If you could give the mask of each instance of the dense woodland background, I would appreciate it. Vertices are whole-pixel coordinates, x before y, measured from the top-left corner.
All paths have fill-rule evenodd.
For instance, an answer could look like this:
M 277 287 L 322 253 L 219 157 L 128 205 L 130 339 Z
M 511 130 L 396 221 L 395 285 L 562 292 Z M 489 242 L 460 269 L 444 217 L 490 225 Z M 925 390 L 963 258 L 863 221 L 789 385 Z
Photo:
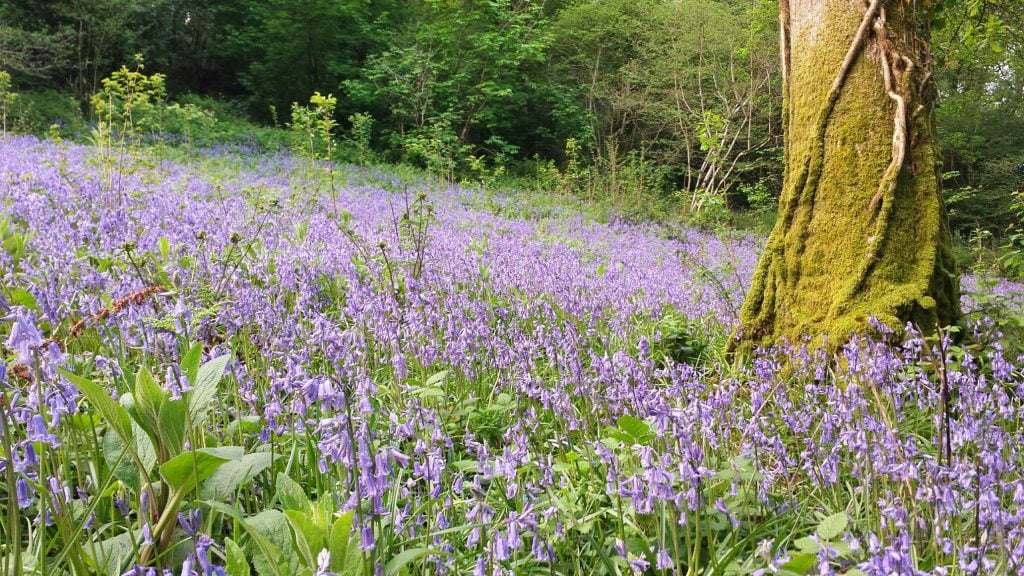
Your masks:
M 293 102 L 306 103 L 314 92 L 337 96 L 335 118 L 347 135 L 339 152 L 350 161 L 415 163 L 452 179 L 490 182 L 514 180 L 517 185 L 561 190 L 611 204 L 626 215 L 677 214 L 697 221 L 743 220 L 738 211 L 762 215 L 748 224 L 768 226 L 781 183 L 781 141 L 776 2 L 765 0 L 248 0 L 225 2 L 206 0 L 6 0 L 0 4 L 0 70 L 10 71 L 17 98 L 9 103 L 6 122 L 15 131 L 46 133 L 55 122 L 64 134 L 82 133 L 92 112 L 88 102 L 106 76 L 123 65 L 134 68 L 140 54 L 147 73 L 164 73 L 168 96 L 218 126 L 192 131 L 212 138 L 243 135 L 264 146 L 275 139 L 247 122 L 286 127 Z M 954 229 L 966 247 L 998 246 L 1016 219 L 1014 192 L 1024 189 L 1024 38 L 1014 24 L 1024 11 L 1015 1 L 970 0 L 935 10 L 933 30 L 943 177 Z

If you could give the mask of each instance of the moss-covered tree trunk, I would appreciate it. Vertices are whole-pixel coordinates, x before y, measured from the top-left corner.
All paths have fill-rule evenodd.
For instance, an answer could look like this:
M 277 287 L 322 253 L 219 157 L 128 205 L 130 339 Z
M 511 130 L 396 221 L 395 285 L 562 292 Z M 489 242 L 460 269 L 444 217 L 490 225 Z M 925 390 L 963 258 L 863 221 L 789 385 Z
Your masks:
M 872 315 L 898 331 L 908 320 L 926 330 L 955 322 L 959 315 L 959 291 L 950 249 L 950 239 L 937 171 L 931 71 L 926 22 L 918 2 L 902 0 L 780 0 L 780 14 L 785 106 L 785 176 L 778 220 L 770 236 L 743 309 L 737 344 L 762 344 L 785 338 L 792 342 L 804 335 L 823 337 L 833 346 L 866 329 Z

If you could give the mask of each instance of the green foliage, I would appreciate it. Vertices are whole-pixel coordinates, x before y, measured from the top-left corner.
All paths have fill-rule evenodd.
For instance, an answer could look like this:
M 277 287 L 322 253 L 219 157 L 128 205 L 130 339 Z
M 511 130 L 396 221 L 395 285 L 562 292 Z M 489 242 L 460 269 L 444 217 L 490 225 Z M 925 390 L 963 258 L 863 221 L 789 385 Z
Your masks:
M 326 497 L 314 502 L 309 499 L 300 485 L 285 474 L 279 473 L 276 478 L 277 490 L 275 498 L 282 510 L 269 509 L 248 517 L 237 509 L 218 500 L 203 501 L 204 505 L 235 520 L 249 537 L 242 547 L 231 540 L 227 546 L 228 566 L 234 565 L 239 574 L 248 573 L 250 559 L 257 575 L 312 574 L 320 568 L 322 551 L 329 551 L 330 562 L 324 568 L 334 573 L 346 576 L 359 573 L 363 562 L 359 548 L 351 543 L 351 539 L 354 511 L 338 513 L 332 498 Z
M 441 172 L 452 172 L 468 155 L 495 157 L 525 148 L 539 119 L 524 118 L 522 111 L 530 102 L 541 98 L 551 88 L 535 81 L 532 75 L 545 60 L 550 38 L 543 8 L 538 3 L 507 0 L 470 1 L 432 0 L 407 4 L 402 23 L 388 37 L 387 47 L 369 56 L 360 78 L 344 82 L 346 91 L 353 100 L 367 108 L 384 108 L 388 113 L 379 116 L 384 131 L 395 134 L 403 151 L 415 160 L 436 166 L 438 156 L 449 156 Z
M 303 102 L 314 92 L 326 93 L 337 90 L 343 82 L 358 75 L 364 55 L 376 51 L 388 34 L 386 30 L 401 9 L 401 2 L 390 0 L 249 0 L 212 7 L 214 22 L 218 25 L 224 42 L 220 43 L 214 56 L 235 70 L 249 102 L 250 111 L 264 118 L 271 106 L 286 111 L 292 102 Z M 359 110 L 346 101 L 341 103 L 342 118 Z
M 12 90 L 10 73 L 0 70 L 0 120 L 2 120 L 2 128 L 3 134 L 6 134 L 8 129 L 8 118 L 12 108 L 17 99 L 17 95 Z
M 123 66 L 102 80 L 102 89 L 91 97 L 92 110 L 97 120 L 99 133 L 106 139 L 124 137 L 136 140 L 146 133 L 154 133 L 161 130 L 166 107 L 166 96 L 165 75 L 157 73 L 149 76 L 142 72 L 144 68 L 141 57 L 137 57 L 135 70 Z
M 998 235 L 1003 234 L 1016 216 L 1011 206 L 1013 193 L 1024 188 L 1024 156 L 1020 151 L 1024 144 L 1024 36 L 1018 23 L 1024 14 L 1018 3 L 987 0 L 970 0 L 966 2 L 938 1 L 932 9 L 934 35 L 933 42 L 938 62 L 935 76 L 940 92 L 937 119 L 951 224 L 955 232 L 966 237 L 975 229 L 983 229 Z
M 351 126 L 346 142 L 351 149 L 351 155 L 356 164 L 364 165 L 368 164 L 374 160 L 375 154 L 372 148 L 372 140 L 375 121 L 374 117 L 369 114 L 360 112 L 349 116 L 348 120 Z
M 438 124 L 425 127 L 421 130 L 407 135 L 402 140 L 405 161 L 419 164 L 431 173 L 449 182 L 454 182 L 465 151 L 454 132 L 442 125 Z
M 306 107 L 296 102 L 292 103 L 290 129 L 293 135 L 293 146 L 295 150 L 311 160 L 330 160 L 333 156 L 334 137 L 333 132 L 337 125 L 334 119 L 334 112 L 338 100 L 332 95 L 323 96 L 319 92 L 315 92 L 309 99 L 309 103 Z
M 245 454 L 244 448 L 232 446 L 189 448 L 189 440 L 204 424 L 229 358 L 226 354 L 200 365 L 202 346 L 195 343 L 183 355 L 176 381 L 161 385 L 143 365 L 135 374 L 133 392 L 122 394 L 119 403 L 105 386 L 66 370 L 60 373 L 76 386 L 98 417 L 108 428 L 103 443 L 104 458 L 116 479 L 138 495 L 161 496 L 153 501 L 157 509 L 154 517 L 158 518 L 152 529 L 154 543 L 140 549 L 140 562 L 145 563 L 165 552 L 177 522 L 178 512 L 189 493 L 198 490 L 202 498 L 224 500 L 272 464 L 274 458 L 268 453 Z M 182 379 L 194 383 L 193 387 L 182 397 Z M 158 480 L 161 489 L 154 488 Z
M 208 134 L 217 125 L 217 120 L 212 111 L 190 103 L 183 104 L 175 102 L 166 107 L 161 128 L 168 134 L 181 134 L 187 142 L 191 143 L 196 135 Z
M 55 132 L 61 137 L 79 137 L 87 132 L 86 123 L 78 103 L 69 95 L 50 89 L 38 91 L 24 91 L 19 93 L 10 110 L 8 121 L 8 129 L 18 133 L 50 136 Z
M 178 96 L 168 109 L 163 128 L 165 133 L 182 135 L 186 142 L 199 146 L 210 146 L 218 144 L 232 144 L 250 146 L 257 149 L 270 151 L 284 149 L 289 146 L 292 136 L 288 131 L 274 126 L 267 126 L 254 123 L 248 116 L 244 107 L 235 102 L 206 97 L 191 93 Z
M 1007 244 L 1003 247 L 1005 252 L 1000 258 L 1000 262 L 1009 276 L 1024 281 L 1024 189 L 1014 193 L 1015 202 L 1012 206 L 1017 216 L 1017 220 L 1009 229 L 1009 233 L 1007 237 Z

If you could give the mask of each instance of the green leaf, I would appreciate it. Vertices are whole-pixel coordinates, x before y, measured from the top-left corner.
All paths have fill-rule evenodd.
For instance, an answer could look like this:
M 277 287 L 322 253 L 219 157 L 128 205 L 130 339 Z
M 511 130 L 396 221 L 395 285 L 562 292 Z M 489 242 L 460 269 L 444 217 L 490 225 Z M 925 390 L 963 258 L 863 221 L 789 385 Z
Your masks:
M 250 482 L 258 475 L 270 466 L 272 462 L 272 453 L 251 453 L 243 456 L 239 459 L 234 459 L 225 463 L 206 479 L 201 485 L 200 494 L 203 499 L 212 500 L 224 500 L 235 493 L 239 487 Z M 215 454 L 223 457 L 223 454 Z
M 227 574 L 231 576 L 250 576 L 250 568 L 245 556 L 243 549 L 230 538 L 225 538 L 226 568 Z
M 194 386 L 198 380 L 198 374 L 202 356 L 202 351 L 203 347 L 202 343 L 197 342 L 188 349 L 183 356 L 179 365 L 182 373 L 188 380 L 190 386 Z
M 815 554 L 809 554 L 804 553 L 793 555 L 790 560 L 781 567 L 784 569 L 802 575 L 806 574 L 816 565 L 817 557 Z
M 160 452 L 162 447 L 160 443 L 159 422 L 161 406 L 169 396 L 151 375 L 147 368 L 142 366 L 137 374 L 134 395 L 134 406 L 130 410 L 135 419 L 151 438 Z
M 132 437 L 132 431 L 131 420 L 127 411 L 102 387 L 87 379 L 71 373 L 63 369 L 58 369 L 61 374 L 75 386 L 104 419 L 120 438 L 123 442 L 128 443 Z
M 476 472 L 479 467 L 479 463 L 477 460 L 467 459 L 463 459 L 465 460 L 460 460 L 450 463 L 450 466 L 461 472 Z
M 817 534 L 822 540 L 829 541 L 841 535 L 847 527 L 849 518 L 844 512 L 839 512 L 823 519 L 818 525 L 816 529 Z
M 797 539 L 793 544 L 802 552 L 816 555 L 820 548 L 820 542 L 812 537 L 808 536 Z
M 354 547 L 350 547 L 351 535 L 354 511 L 350 511 L 343 514 L 336 519 L 330 529 L 328 546 L 331 556 L 331 570 L 340 574 L 345 569 L 347 562 L 350 548 L 356 549 Z
M 242 433 L 257 433 L 262 429 L 260 416 L 243 416 L 230 421 L 224 430 L 224 436 L 230 438 L 235 437 L 241 428 Z
M 405 550 L 390 560 L 385 567 L 385 576 L 396 576 L 410 563 L 429 555 L 445 555 L 444 551 L 439 551 L 435 549 L 419 547 Z
M 291 545 L 291 533 L 286 515 L 277 510 L 266 510 L 247 519 L 249 535 L 259 534 L 281 552 L 275 556 L 264 555 L 254 559 L 254 566 L 258 574 L 265 575 L 275 574 L 285 570 L 289 574 L 296 574 L 300 566 L 299 559 Z
M 327 547 L 328 532 L 325 527 L 317 526 L 311 517 L 305 513 L 295 510 L 285 510 L 284 513 L 293 531 L 295 544 L 300 554 L 304 557 L 307 566 L 316 567 L 318 553 Z
M 231 355 L 225 354 L 207 362 L 198 369 L 197 376 L 192 381 L 192 390 L 189 394 L 188 398 L 191 421 L 195 427 L 204 423 L 216 396 L 219 384 Z
M 158 242 L 158 249 L 163 261 L 168 261 L 170 254 L 170 245 L 169 241 L 167 237 L 161 237 Z
M 619 428 L 633 438 L 638 443 L 646 440 L 650 432 L 650 426 L 645 422 L 633 416 L 625 415 L 616 420 Z
M 256 562 L 257 573 L 264 574 L 260 571 L 261 567 L 274 576 L 286 576 L 285 571 L 278 565 L 277 561 L 281 556 L 282 550 L 268 538 L 258 529 L 249 523 L 246 518 L 237 508 L 222 502 L 204 500 L 202 503 L 215 511 L 226 515 L 236 520 L 249 535 L 262 556 L 262 562 Z
M 113 467 L 113 475 L 137 494 L 141 492 L 143 474 L 148 475 L 156 465 L 156 455 L 151 442 L 147 435 L 136 424 L 132 423 L 133 427 L 136 431 L 129 447 L 129 453 L 134 455 L 134 458 L 120 458 L 121 453 L 125 448 L 126 444 L 114 430 L 110 429 L 103 437 L 102 446 L 104 458 L 108 466 Z M 143 470 L 139 469 L 136 459 L 142 464 Z M 115 467 L 113 466 L 120 459 L 120 464 Z
M 251 516 L 246 520 L 251 528 L 257 531 L 282 550 L 290 546 L 291 542 L 291 535 L 287 518 L 281 511 L 270 509 Z
M 136 552 L 131 535 L 127 531 L 110 538 L 94 542 L 97 557 L 93 558 L 101 573 L 110 574 L 121 574 Z M 140 541 L 142 537 L 142 530 L 136 530 L 134 536 L 134 542 Z M 91 546 L 86 549 L 93 549 Z
M 21 287 L 16 287 L 9 289 L 6 298 L 8 304 L 12 306 L 23 306 L 38 312 L 39 308 L 36 297 L 29 291 Z
M 447 396 L 443 389 L 431 387 L 432 388 L 418 388 L 411 391 L 412 394 L 422 398 L 443 398 Z
M 276 498 L 281 504 L 283 509 L 288 510 L 295 510 L 308 513 L 311 508 L 311 504 L 302 487 L 287 475 L 283 473 L 279 473 L 276 479 L 277 489 Z
M 197 482 L 201 482 L 210 476 L 221 466 L 229 460 L 203 451 L 195 451 L 182 453 L 163 464 L 160 468 L 160 475 L 174 491 L 187 491 L 193 488 Z
M 188 428 L 187 424 L 186 407 L 184 400 L 175 400 L 165 399 L 159 407 L 158 422 L 158 433 L 161 447 L 165 449 L 168 456 L 176 456 L 183 450 Z
M 244 447 L 239 446 L 230 445 L 226 446 L 221 446 L 202 448 L 201 451 L 230 460 L 238 460 L 242 459 L 245 453 Z
M 443 370 L 428 377 L 423 387 L 432 387 L 443 383 L 446 379 L 449 373 L 449 370 Z

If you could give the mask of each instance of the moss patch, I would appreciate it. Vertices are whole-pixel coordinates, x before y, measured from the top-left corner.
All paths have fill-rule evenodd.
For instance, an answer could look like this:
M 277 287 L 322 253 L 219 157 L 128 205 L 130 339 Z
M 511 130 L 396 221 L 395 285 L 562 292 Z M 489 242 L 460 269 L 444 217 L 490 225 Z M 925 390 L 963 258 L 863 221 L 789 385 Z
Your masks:
M 757 345 L 811 334 L 837 347 L 854 333 L 868 331 L 868 318 L 875 316 L 898 331 L 909 321 L 926 330 L 957 321 L 959 297 L 948 230 L 937 177 L 934 122 L 924 67 L 915 67 L 901 79 L 908 110 L 914 111 L 908 122 L 910 151 L 891 192 L 874 205 L 872 201 L 882 188 L 893 156 L 893 129 L 896 107 L 884 88 L 880 48 L 870 38 L 843 82 L 833 107 L 829 106 L 830 89 L 864 15 L 847 0 L 822 0 L 827 2 L 824 23 L 811 35 L 795 33 L 791 41 L 791 66 L 788 96 L 787 165 L 779 218 L 770 236 L 741 315 L 740 343 Z M 916 29 L 911 14 L 888 14 L 889 37 L 905 42 Z M 926 61 L 921 42 L 895 46 L 901 53 Z

